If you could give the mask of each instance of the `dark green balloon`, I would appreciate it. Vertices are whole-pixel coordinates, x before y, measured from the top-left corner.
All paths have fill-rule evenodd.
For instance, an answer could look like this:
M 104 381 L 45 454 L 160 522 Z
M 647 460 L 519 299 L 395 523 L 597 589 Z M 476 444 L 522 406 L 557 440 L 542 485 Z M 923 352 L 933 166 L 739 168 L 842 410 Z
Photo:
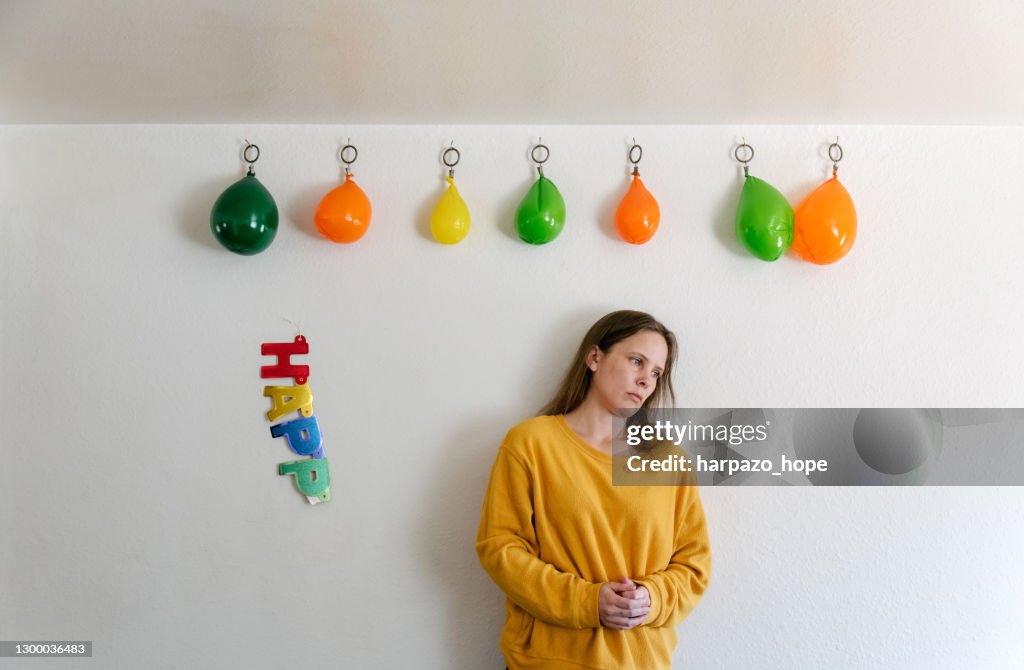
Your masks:
M 786 252 L 793 240 L 794 216 L 792 208 L 784 196 L 771 185 L 757 178 L 748 175 L 745 179 L 736 214 L 736 234 L 745 247 L 756 257 L 768 261 L 774 261 Z
M 516 227 L 519 237 L 525 242 L 536 245 L 545 244 L 555 239 L 562 230 L 565 220 L 565 206 L 563 198 L 554 183 L 541 174 L 519 205 L 516 214 Z
M 253 174 L 249 174 L 225 190 L 216 201 L 211 212 L 210 223 L 213 234 L 224 247 L 233 252 L 244 255 L 252 255 L 260 253 L 270 246 L 276 234 L 278 226 L 278 210 L 275 202 L 269 191 L 259 182 Z

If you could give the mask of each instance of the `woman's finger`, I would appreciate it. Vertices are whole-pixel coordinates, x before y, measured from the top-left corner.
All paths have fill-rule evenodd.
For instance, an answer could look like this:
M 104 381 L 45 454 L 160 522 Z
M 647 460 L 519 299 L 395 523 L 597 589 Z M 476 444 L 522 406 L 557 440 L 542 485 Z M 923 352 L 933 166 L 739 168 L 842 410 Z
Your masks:
M 645 615 L 650 612 L 650 608 L 640 608 L 620 609 L 616 612 L 613 613 L 614 615 L 628 617 L 630 618 Z
M 605 627 L 613 628 L 623 630 L 627 630 L 635 627 L 641 624 L 646 619 L 643 616 L 637 617 L 612 616 L 605 619 Z
M 606 607 L 601 609 L 602 614 L 605 616 L 625 617 L 630 618 L 640 616 L 644 616 L 650 612 L 650 608 L 648 607 L 627 608 L 611 607 Z
M 628 609 L 632 608 L 637 601 L 633 599 L 619 596 L 613 596 L 609 598 L 609 602 L 613 605 L 620 608 L 624 609 Z
M 604 618 L 608 620 L 615 620 L 621 622 L 637 619 L 643 621 L 649 613 L 649 609 L 633 612 L 620 611 L 612 613 L 606 614 Z

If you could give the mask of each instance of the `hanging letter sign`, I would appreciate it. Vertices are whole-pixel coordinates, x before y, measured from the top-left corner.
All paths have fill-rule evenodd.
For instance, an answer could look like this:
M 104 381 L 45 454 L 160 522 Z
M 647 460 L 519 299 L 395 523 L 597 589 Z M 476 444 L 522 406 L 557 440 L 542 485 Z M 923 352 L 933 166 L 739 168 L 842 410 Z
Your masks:
M 308 386 L 309 366 L 292 363 L 290 356 L 308 354 L 309 347 L 305 337 L 300 334 L 294 338 L 294 342 L 282 343 L 262 343 L 261 355 L 277 357 L 276 365 L 261 366 L 261 378 L 292 378 L 293 385 L 264 387 L 263 395 L 272 400 L 272 408 L 265 413 L 271 423 L 292 414 L 290 418 L 270 427 L 271 436 L 275 438 L 283 437 L 286 445 L 293 453 L 306 458 L 278 464 L 278 475 L 294 475 L 296 485 L 312 504 L 330 501 L 328 460 L 324 455 L 321 432 L 312 406 L 313 396 Z

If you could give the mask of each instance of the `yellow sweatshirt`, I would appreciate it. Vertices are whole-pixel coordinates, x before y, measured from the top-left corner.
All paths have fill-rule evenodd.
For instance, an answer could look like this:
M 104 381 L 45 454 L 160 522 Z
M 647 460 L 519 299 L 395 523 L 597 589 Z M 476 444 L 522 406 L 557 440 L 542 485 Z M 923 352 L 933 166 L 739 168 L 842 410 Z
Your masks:
M 703 509 L 696 486 L 611 486 L 612 457 L 588 445 L 569 427 L 563 416 L 541 416 L 526 421 L 510 430 L 498 452 L 485 497 L 476 548 L 482 566 L 506 594 L 506 620 L 499 643 L 510 670 L 611 669 L 670 669 L 676 638 L 675 626 L 695 607 L 710 580 L 711 556 Z M 653 606 L 644 624 L 625 632 L 601 627 L 598 608 L 599 586 L 624 576 L 648 588 Z

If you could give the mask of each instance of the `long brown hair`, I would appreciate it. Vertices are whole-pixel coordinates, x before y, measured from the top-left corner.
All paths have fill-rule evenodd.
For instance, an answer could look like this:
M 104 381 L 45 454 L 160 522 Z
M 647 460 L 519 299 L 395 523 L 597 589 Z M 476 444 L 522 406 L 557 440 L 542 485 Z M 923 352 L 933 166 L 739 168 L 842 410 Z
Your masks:
M 641 331 L 651 331 L 662 335 L 667 344 L 668 353 L 663 373 L 658 377 L 655 390 L 643 404 L 642 408 L 673 406 L 675 401 L 671 378 L 677 355 L 677 345 L 675 335 L 660 322 L 647 313 L 629 310 L 621 310 L 607 314 L 596 322 L 586 333 L 556 394 L 540 411 L 540 415 L 567 414 L 581 405 L 590 390 L 593 373 L 586 363 L 586 357 L 595 345 L 604 353 L 619 342 Z M 665 405 L 664 400 L 669 400 L 671 404 Z

